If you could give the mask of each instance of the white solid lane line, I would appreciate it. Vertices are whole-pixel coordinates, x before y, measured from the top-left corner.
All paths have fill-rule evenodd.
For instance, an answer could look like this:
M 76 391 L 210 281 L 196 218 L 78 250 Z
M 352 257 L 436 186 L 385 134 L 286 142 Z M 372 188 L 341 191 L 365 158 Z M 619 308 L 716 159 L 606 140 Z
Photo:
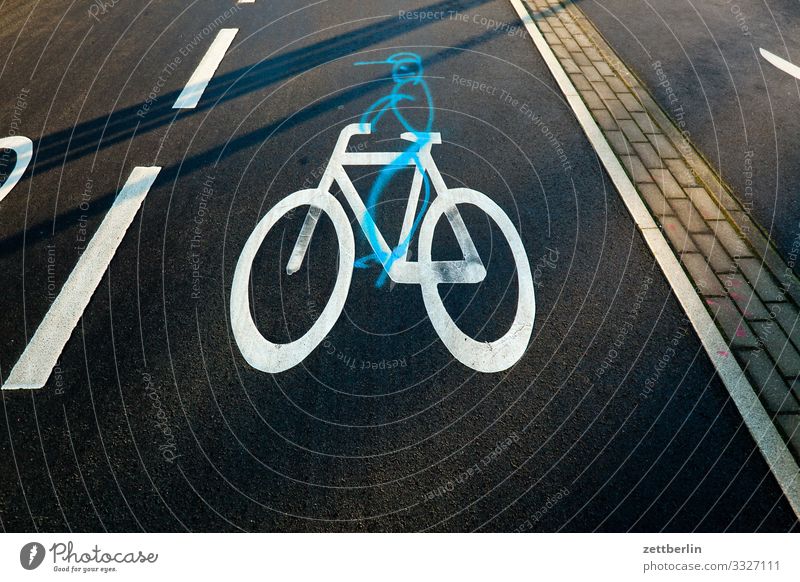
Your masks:
M 213 42 L 189 80 L 173 106 L 174 109 L 180 109 L 195 108 L 216 70 L 219 66 L 234 38 L 238 32 L 239 28 L 226 28 L 219 31 Z
M 762 48 L 759 49 L 761 56 L 780 70 L 800 80 L 800 67 L 793 64 Z
M 44 386 L 74 329 L 83 313 L 92 295 L 99 284 L 119 245 L 161 169 L 154 166 L 135 168 L 95 234 L 92 238 L 28 345 L 3 385 L 2 390 L 21 389 L 36 389 Z
M 509 0 L 517 13 L 601 161 L 684 310 L 724 385 L 743 418 L 744 422 L 784 493 L 796 515 L 800 516 L 800 469 L 741 368 L 735 359 L 726 355 L 729 348 L 666 240 L 652 218 L 640 196 L 587 107 L 521 0 Z

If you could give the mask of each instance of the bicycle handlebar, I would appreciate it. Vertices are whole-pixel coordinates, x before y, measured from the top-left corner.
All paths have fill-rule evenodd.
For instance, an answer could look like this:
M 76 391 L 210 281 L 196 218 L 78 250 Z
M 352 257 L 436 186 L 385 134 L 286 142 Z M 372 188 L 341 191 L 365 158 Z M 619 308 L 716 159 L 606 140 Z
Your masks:
M 341 130 L 337 146 L 340 151 L 345 150 L 351 138 L 356 135 L 370 135 L 372 128 L 371 124 L 354 123 L 346 126 Z M 405 132 L 399 136 L 401 139 L 415 143 L 419 141 L 420 137 L 427 136 L 427 143 L 432 144 L 442 144 L 441 134 L 437 132 Z

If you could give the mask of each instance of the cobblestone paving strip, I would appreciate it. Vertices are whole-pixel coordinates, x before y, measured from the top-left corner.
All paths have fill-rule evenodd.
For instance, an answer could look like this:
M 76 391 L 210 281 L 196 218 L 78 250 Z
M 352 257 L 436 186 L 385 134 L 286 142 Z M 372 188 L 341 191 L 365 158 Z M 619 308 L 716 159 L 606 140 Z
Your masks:
M 621 61 L 575 4 L 550 0 L 525 0 L 532 18 L 625 169 L 698 292 L 730 348 L 729 357 L 734 357 L 751 381 L 755 391 L 796 460 L 800 459 L 800 282 L 766 236 L 724 184 L 630 70 Z

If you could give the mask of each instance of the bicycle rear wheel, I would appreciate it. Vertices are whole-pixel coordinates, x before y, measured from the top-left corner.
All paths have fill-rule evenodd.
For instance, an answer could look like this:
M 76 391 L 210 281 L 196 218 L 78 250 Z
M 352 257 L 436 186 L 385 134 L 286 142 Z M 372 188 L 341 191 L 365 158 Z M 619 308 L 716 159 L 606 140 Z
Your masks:
M 441 194 L 433 201 L 422 223 L 419 241 L 419 262 L 423 265 L 431 263 L 431 249 L 435 228 L 442 215 L 455 204 L 471 204 L 481 209 L 497 224 L 510 247 L 515 263 L 518 285 L 518 302 L 515 317 L 508 331 L 499 339 L 489 342 L 476 341 L 461 330 L 448 312 L 438 290 L 439 283 L 429 269 L 430 276 L 423 276 L 420 283 L 424 302 L 434 328 L 449 351 L 462 363 L 478 371 L 487 373 L 498 372 L 509 368 L 520 359 L 525 352 L 532 333 L 535 314 L 535 300 L 533 280 L 527 255 L 518 232 L 504 211 L 494 202 L 482 193 L 464 188 L 455 188 Z
M 277 373 L 290 369 L 300 363 L 321 343 L 337 321 L 343 310 L 351 282 L 355 251 L 354 236 L 347 216 L 340 203 L 331 194 L 314 189 L 297 191 L 288 196 L 277 204 L 260 220 L 246 242 L 238 260 L 232 283 L 230 309 L 232 329 L 237 345 L 248 364 L 262 372 Z M 334 226 L 339 245 L 339 256 L 337 277 L 331 296 L 316 322 L 302 337 L 287 343 L 272 343 L 260 333 L 252 317 L 249 294 L 249 283 L 254 259 L 266 236 L 278 220 L 294 209 L 301 206 L 314 206 L 328 215 Z

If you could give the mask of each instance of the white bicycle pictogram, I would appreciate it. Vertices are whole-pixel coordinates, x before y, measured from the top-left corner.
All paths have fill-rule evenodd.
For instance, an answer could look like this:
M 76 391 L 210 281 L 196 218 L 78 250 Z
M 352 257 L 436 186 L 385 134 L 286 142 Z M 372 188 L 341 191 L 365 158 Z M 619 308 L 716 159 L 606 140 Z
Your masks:
M 299 364 L 323 341 L 343 312 L 353 273 L 355 252 L 354 235 L 343 206 L 329 190 L 336 181 L 376 253 L 385 256 L 392 252 L 376 225 L 344 168 L 348 166 L 390 165 L 398 158 L 400 152 L 347 152 L 348 141 L 355 135 L 372 133 L 369 124 L 351 124 L 342 129 L 333 153 L 317 188 L 301 190 L 289 195 L 269 210 L 252 231 L 239 257 L 232 282 L 230 310 L 233 334 L 245 360 L 256 369 L 270 373 L 285 371 Z M 468 188 L 447 188 L 431 155 L 432 145 L 441 143 L 440 133 L 415 134 L 410 132 L 402 134 L 401 139 L 413 142 L 424 135 L 418 154 L 407 165 L 415 166 L 411 189 L 399 240 L 406 241 L 412 228 L 423 182 L 423 172 L 427 173 L 436 194 L 421 223 L 418 244 L 418 261 L 407 260 L 407 250 L 390 265 L 388 275 L 396 284 L 420 284 L 424 303 L 434 329 L 453 356 L 465 365 L 481 372 L 498 372 L 509 368 L 520 359 L 526 350 L 532 332 L 535 315 L 534 286 L 528 259 L 519 234 L 510 219 L 498 205 L 484 194 Z M 339 246 L 338 273 L 330 299 L 310 329 L 298 339 L 285 343 L 272 343 L 261 334 L 252 318 L 249 297 L 249 283 L 254 259 L 267 234 L 282 217 L 300 206 L 310 206 L 286 268 L 289 276 L 300 269 L 320 215 L 323 211 L 333 223 Z M 514 319 L 508 331 L 500 338 L 489 342 L 475 340 L 464 333 L 448 313 L 438 290 L 439 284 L 479 284 L 486 278 L 486 270 L 458 209 L 457 204 L 473 204 L 491 217 L 507 241 L 515 262 L 518 286 L 518 300 Z M 443 214 L 449 219 L 464 260 L 432 261 L 431 250 L 435 228 Z M 373 247 L 376 240 L 381 249 Z

